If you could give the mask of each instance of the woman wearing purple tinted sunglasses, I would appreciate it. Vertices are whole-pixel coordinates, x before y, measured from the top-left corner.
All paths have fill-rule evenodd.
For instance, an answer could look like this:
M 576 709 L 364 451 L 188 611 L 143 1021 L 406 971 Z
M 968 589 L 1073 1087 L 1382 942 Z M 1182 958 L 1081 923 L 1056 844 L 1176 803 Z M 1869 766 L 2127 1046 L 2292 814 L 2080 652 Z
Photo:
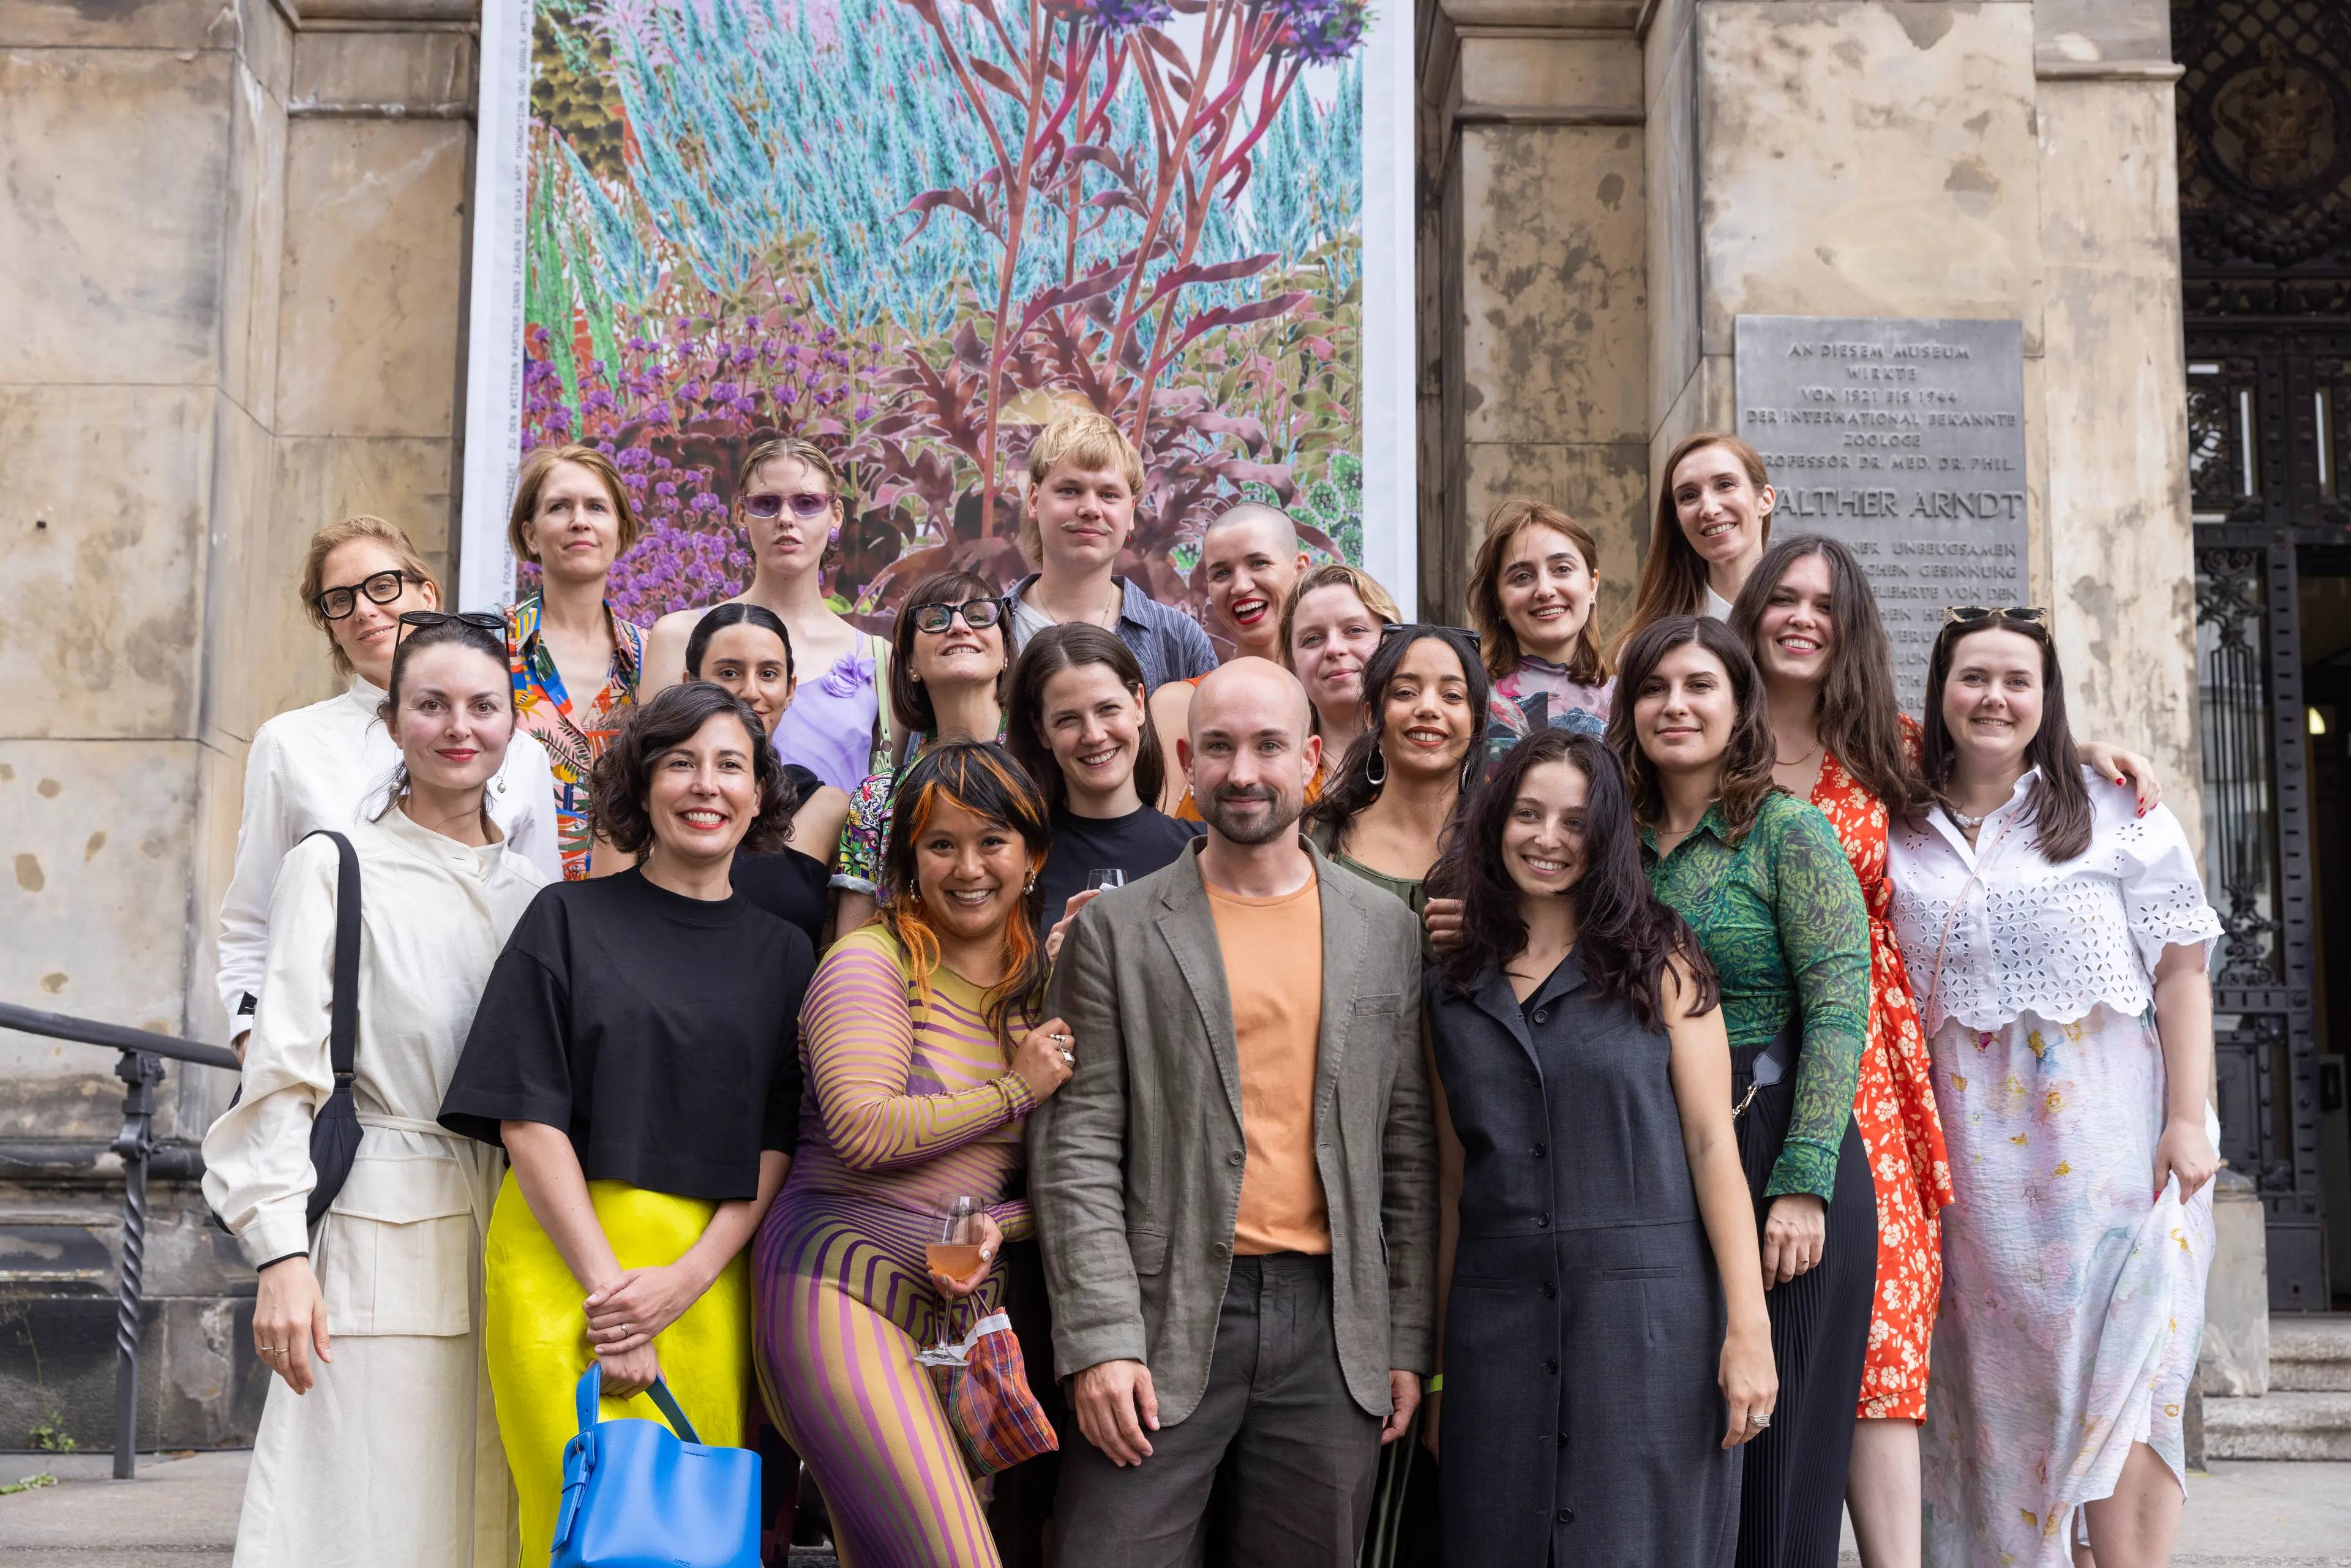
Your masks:
M 778 438 L 758 444 L 747 455 L 736 486 L 733 512 L 753 548 L 754 575 L 746 591 L 731 601 L 765 607 L 785 622 L 802 678 L 789 706 L 778 716 L 771 736 L 779 756 L 815 773 L 825 784 L 849 790 L 885 759 L 891 737 L 889 706 L 878 696 L 887 683 L 890 652 L 886 640 L 860 632 L 829 607 L 823 584 L 824 571 L 839 564 L 844 512 L 837 471 L 820 448 L 801 439 Z M 642 697 L 683 680 L 685 647 L 706 607 L 672 612 L 657 621 L 646 641 Z

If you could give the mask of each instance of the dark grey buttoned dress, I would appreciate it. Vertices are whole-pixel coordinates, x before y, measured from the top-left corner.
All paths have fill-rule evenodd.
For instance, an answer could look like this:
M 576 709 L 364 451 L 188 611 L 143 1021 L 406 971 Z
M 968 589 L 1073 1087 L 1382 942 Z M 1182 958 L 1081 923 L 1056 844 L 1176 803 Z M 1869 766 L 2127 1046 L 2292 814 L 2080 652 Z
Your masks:
M 1464 1155 L 1460 1228 L 1444 1336 L 1440 1499 L 1447 1568 L 1718 1568 L 1734 1558 L 1741 1455 L 1719 1448 L 1728 1415 L 1716 1381 L 1725 1322 L 1721 1294 L 1687 1167 L 1664 1030 L 1645 1029 L 1623 1002 L 1595 999 L 1573 953 L 1521 1006 L 1498 972 L 1468 997 L 1451 995 L 1437 969 L 1426 976 L 1426 1009 L 1437 1071 Z

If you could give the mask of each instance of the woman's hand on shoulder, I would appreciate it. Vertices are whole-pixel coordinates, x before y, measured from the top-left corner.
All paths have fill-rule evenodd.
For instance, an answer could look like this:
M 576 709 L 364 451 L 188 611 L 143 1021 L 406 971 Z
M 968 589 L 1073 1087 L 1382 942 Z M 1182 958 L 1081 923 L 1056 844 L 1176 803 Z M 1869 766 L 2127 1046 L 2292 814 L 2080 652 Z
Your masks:
M 2104 742 L 2084 740 L 2077 747 L 2078 759 L 2109 782 L 2130 787 L 2135 791 L 2137 814 L 2143 817 L 2161 802 L 2162 789 L 2151 759 Z
M 1464 901 L 1455 898 L 1430 897 L 1426 901 L 1423 918 L 1431 950 L 1441 958 L 1459 950 L 1464 943 Z
M 1065 1020 L 1056 1017 L 1029 1030 L 1016 1046 L 1010 1064 L 1013 1071 L 1023 1080 L 1040 1104 L 1051 1097 L 1073 1074 L 1077 1044 Z

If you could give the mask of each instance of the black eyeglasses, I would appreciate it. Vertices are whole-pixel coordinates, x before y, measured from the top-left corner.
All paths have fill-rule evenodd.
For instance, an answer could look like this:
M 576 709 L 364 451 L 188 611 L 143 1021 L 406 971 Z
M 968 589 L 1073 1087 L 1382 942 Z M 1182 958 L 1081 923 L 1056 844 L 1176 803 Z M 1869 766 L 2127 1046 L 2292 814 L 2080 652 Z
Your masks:
M 1979 605 L 1954 606 L 1946 611 L 1945 624 L 1967 625 L 1996 619 L 2003 619 L 2025 622 L 2039 626 L 2045 625 L 2048 612 L 2043 608 L 2028 606 L 1990 607 Z
M 810 492 L 800 492 L 789 495 L 772 492 L 763 492 L 746 497 L 742 507 L 747 515 L 763 519 L 776 518 L 788 507 L 795 517 L 804 520 L 816 518 L 829 509 L 834 502 L 832 497 Z
M 507 623 L 503 616 L 495 612 L 415 611 L 403 613 L 400 618 L 401 627 L 421 630 L 455 622 L 504 638 Z
M 996 626 L 1001 618 L 1004 607 L 997 599 L 975 599 L 957 604 L 933 602 L 914 607 L 910 612 L 914 626 L 918 632 L 936 634 L 948 631 L 956 617 L 960 615 L 966 625 L 976 631 Z
M 354 613 L 360 594 L 374 604 L 389 604 L 400 598 L 406 583 L 424 580 L 398 570 L 389 570 L 371 574 L 357 584 L 326 588 L 312 599 L 311 603 L 327 621 L 339 621 Z
M 1432 632 L 1449 637 L 1464 638 L 1472 647 L 1482 651 L 1482 636 L 1477 630 L 1428 622 L 1407 623 L 1392 622 L 1384 623 L 1379 631 L 1383 643 L 1393 636 L 1411 632 Z

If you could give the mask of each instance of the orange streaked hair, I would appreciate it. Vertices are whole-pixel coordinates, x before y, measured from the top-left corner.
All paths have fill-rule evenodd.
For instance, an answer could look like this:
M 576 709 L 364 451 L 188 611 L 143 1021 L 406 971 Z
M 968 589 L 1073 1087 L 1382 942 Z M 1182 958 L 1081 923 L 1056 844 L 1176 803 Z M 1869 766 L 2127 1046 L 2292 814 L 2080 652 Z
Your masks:
M 1028 850 L 1030 880 L 1018 908 L 1003 926 L 1005 977 L 986 994 L 986 1019 L 1008 1050 L 1015 1014 L 1033 1016 L 1041 1005 L 1050 967 L 1036 929 L 1034 878 L 1050 850 L 1049 819 L 1042 795 L 1024 770 L 997 744 L 958 738 L 935 741 L 902 769 L 893 789 L 892 818 L 883 855 L 879 921 L 904 949 L 919 997 L 927 1004 L 931 998 L 931 977 L 941 962 L 940 945 L 923 902 L 918 880 L 916 844 L 944 805 L 953 805 L 1019 835 Z

